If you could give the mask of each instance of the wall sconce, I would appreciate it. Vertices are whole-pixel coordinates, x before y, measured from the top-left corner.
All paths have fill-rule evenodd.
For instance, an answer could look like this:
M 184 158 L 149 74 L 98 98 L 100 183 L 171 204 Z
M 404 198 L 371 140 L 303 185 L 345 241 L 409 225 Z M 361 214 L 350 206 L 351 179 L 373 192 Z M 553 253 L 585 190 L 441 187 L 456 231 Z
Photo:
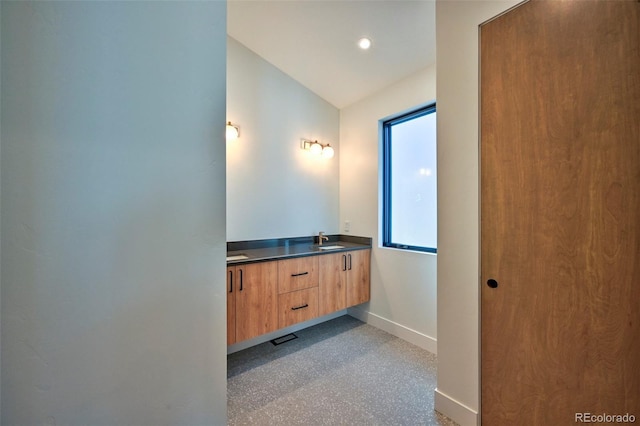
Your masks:
M 238 138 L 239 138 L 239 126 L 233 124 L 229 121 L 226 126 L 226 140 L 234 140 Z
M 316 140 L 316 141 L 307 140 L 305 139 L 301 139 L 301 149 L 310 151 L 311 154 L 316 155 L 320 155 L 326 158 L 332 158 L 335 153 L 333 148 L 328 144 L 324 145 L 320 143 Z

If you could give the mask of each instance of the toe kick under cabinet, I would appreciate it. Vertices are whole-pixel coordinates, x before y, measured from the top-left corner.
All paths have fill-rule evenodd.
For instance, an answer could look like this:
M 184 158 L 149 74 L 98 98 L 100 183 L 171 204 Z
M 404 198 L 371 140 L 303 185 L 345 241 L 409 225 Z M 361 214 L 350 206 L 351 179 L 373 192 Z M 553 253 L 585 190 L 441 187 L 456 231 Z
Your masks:
M 229 345 L 356 305 L 368 301 L 370 297 L 370 249 L 356 250 L 322 254 L 227 267 L 227 344 Z

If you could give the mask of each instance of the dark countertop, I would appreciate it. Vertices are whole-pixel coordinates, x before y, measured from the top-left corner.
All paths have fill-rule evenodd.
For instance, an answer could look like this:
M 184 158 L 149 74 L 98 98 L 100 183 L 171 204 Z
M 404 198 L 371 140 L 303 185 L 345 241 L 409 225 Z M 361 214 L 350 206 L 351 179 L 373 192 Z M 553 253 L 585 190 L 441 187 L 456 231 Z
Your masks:
M 313 237 L 303 237 L 263 240 L 259 240 L 232 242 L 227 242 L 227 265 L 231 266 L 259 262 L 317 255 L 355 250 L 370 249 L 372 242 L 371 238 L 346 235 L 327 235 L 330 240 L 322 242 L 324 247 L 329 246 L 338 245 L 343 247 L 329 250 L 321 250 L 317 244 L 317 236 Z M 232 256 L 244 256 L 233 259 Z

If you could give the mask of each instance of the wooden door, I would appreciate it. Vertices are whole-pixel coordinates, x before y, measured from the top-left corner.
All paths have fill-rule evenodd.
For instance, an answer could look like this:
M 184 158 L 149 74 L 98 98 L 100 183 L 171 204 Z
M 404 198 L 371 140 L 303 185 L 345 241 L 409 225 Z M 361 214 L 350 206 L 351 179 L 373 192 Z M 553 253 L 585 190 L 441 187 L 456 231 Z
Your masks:
M 347 306 L 351 306 L 363 303 L 370 300 L 370 250 L 358 250 L 347 253 Z
M 346 308 L 346 281 L 347 255 L 343 253 L 333 253 L 319 256 L 319 310 L 318 315 L 322 316 Z
M 573 1 L 531 1 L 481 26 L 481 416 L 483 425 L 574 425 L 584 413 L 616 415 L 630 413 L 640 420 L 640 3 L 636 1 Z
M 238 277 L 236 273 L 236 267 L 227 267 L 227 346 L 236 343 L 236 307 L 235 298 L 238 287 L 236 281 Z
M 236 267 L 238 277 L 237 282 L 238 289 L 236 295 L 236 341 L 238 342 L 274 331 L 278 328 L 278 316 L 277 311 L 278 307 L 277 294 L 277 261 L 251 264 Z

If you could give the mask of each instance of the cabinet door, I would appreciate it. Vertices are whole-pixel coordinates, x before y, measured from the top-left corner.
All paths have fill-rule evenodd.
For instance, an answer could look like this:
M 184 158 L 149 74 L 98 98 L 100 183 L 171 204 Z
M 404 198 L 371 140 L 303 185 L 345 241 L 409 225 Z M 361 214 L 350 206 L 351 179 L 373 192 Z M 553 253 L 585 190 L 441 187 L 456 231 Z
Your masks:
M 236 307 L 235 298 L 238 288 L 236 284 L 237 276 L 236 267 L 227 267 L 227 282 L 226 280 L 227 290 L 227 346 L 236 343 Z
M 236 341 L 238 342 L 274 331 L 278 328 L 277 302 L 277 262 L 267 262 L 245 265 L 236 267 L 237 274 L 236 287 L 237 285 L 236 302 Z
M 318 256 L 296 258 L 278 261 L 278 290 L 280 294 L 302 289 L 314 287 L 318 286 Z
M 371 250 L 358 250 L 347 253 L 347 306 L 351 306 L 363 303 L 370 300 L 370 255 Z
M 346 308 L 346 284 L 347 258 L 347 254 L 341 253 L 334 253 L 319 256 L 319 315 L 325 315 Z

